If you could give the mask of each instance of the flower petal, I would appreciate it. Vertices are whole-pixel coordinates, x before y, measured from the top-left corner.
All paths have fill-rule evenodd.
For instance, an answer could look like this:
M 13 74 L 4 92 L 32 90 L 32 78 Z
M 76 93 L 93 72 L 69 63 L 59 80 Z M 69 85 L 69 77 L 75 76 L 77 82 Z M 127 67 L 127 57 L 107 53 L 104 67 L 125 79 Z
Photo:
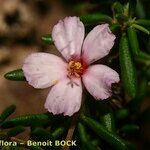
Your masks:
M 60 20 L 54 27 L 52 31 L 52 37 L 54 41 L 55 45 L 57 48 L 59 50 L 66 60 L 68 60 L 72 57 L 80 57 L 82 44 L 83 44 L 84 34 L 84 26 L 82 22 L 80 21 L 78 17 L 67 17 L 63 20 Z
M 71 80 L 69 78 L 65 78 L 67 79 L 62 80 L 59 82 L 54 86 L 52 88 L 47 98 L 45 105 L 45 107 L 48 111 L 53 113 L 54 114 L 59 114 L 64 113 L 62 114 L 70 116 L 72 115 L 76 112 L 79 111 L 81 105 L 82 95 L 82 87 L 81 80 L 76 78 L 77 79 Z
M 29 84 L 36 88 L 45 88 L 49 87 L 53 85 L 57 82 L 62 78 L 64 78 L 67 74 L 67 65 L 62 59 L 57 56 L 51 54 L 45 53 L 34 53 L 30 55 L 29 55 L 25 60 L 24 64 L 22 68 L 27 81 L 28 81 Z
M 89 67 L 83 76 L 83 82 L 86 88 L 92 96 L 96 99 L 106 99 L 111 96 L 111 84 L 119 82 L 119 76 L 117 72 L 110 68 L 104 65 L 93 65 Z
M 115 38 L 115 35 L 112 33 L 111 32 L 108 26 L 108 24 L 102 24 L 97 26 L 89 33 L 85 39 L 84 43 L 83 44 L 82 54 L 84 59 L 88 62 L 86 63 L 91 63 L 99 59 L 100 59 L 105 56 L 109 53 L 111 48 L 113 47 Z

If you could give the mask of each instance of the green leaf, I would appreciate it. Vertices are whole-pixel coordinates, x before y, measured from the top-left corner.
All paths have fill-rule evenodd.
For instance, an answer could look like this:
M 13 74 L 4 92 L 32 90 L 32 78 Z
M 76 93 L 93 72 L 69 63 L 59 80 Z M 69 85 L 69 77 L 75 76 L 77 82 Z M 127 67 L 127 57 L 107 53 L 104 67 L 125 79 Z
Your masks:
M 132 28 L 133 27 L 149 35 L 150 33 L 150 31 L 143 27 L 137 24 L 132 24 Z
M 10 137 L 15 136 L 25 131 L 25 128 L 21 126 L 18 126 L 12 129 L 7 132 L 7 136 Z
M 110 26 L 110 30 L 113 32 L 116 32 L 122 27 L 118 24 L 113 24 Z
M 123 14 L 124 13 L 124 9 L 122 4 L 119 2 L 115 2 L 112 7 L 113 10 L 115 14 Z
M 131 114 L 132 112 L 135 113 L 135 112 L 139 113 L 139 109 L 141 108 L 141 103 L 142 105 L 143 99 L 144 101 L 148 90 L 147 86 L 148 88 L 148 81 L 146 77 L 145 76 L 141 76 L 140 80 L 139 81 L 139 87 L 137 93 L 137 97 L 133 99 L 133 100 L 129 102 L 127 106 L 129 107 L 130 111 L 132 111 Z M 141 72 L 141 75 L 143 75 L 143 72 Z
M 83 16 L 80 17 L 80 19 L 83 23 L 88 24 L 95 24 L 96 23 L 97 24 L 101 22 L 105 22 L 111 24 L 112 22 L 112 18 L 104 14 L 98 13 L 94 13 L 96 14 L 91 14 Z
M 115 15 L 115 17 L 120 24 L 124 24 L 123 23 L 128 21 L 129 18 L 127 16 L 119 14 Z
M 65 133 L 66 129 L 65 127 L 57 127 L 59 128 L 55 129 L 56 130 L 52 132 L 52 136 L 56 139 L 58 138 Z
M 140 51 L 138 55 L 139 56 L 134 57 L 136 58 L 136 62 L 137 61 L 144 64 L 148 66 L 150 66 L 150 55 L 144 52 Z
M 44 129 L 42 128 L 37 128 L 31 133 L 31 137 L 38 141 L 44 141 L 48 140 L 52 142 L 52 144 L 51 148 L 54 150 L 60 150 L 61 148 L 57 146 L 55 146 L 54 142 L 55 144 L 55 140 L 54 137 L 50 134 L 52 133 L 50 133 Z
M 33 132 L 32 130 L 31 136 L 36 138 L 36 140 L 42 140 L 40 141 L 49 140 L 54 140 L 51 134 L 44 129 L 42 128 L 36 128 Z
M 82 142 L 86 142 L 87 140 L 87 134 L 86 134 L 84 126 L 80 123 L 78 123 L 78 130 L 79 136 Z
M 42 41 L 46 44 L 50 44 L 48 45 L 54 44 L 54 42 L 50 34 L 46 34 L 48 35 L 42 36 L 41 40 L 42 38 Z
M 126 118 L 129 114 L 129 110 L 124 108 L 120 108 L 122 109 L 117 109 L 116 113 L 115 111 L 115 116 L 117 120 L 121 120 Z
M 121 132 L 128 133 L 132 133 L 138 131 L 140 129 L 138 125 L 132 124 L 126 124 L 128 125 L 124 125 L 120 130 Z
M 84 147 L 84 149 L 89 150 L 97 150 L 97 148 L 90 142 L 87 134 L 84 127 L 81 123 L 78 123 L 78 129 L 79 137 L 82 143 L 82 147 Z
M 97 136 L 95 139 L 92 139 L 91 143 L 96 146 L 102 145 L 101 144 L 102 140 L 101 142 L 99 138 L 98 140 Z
M 58 118 L 57 120 L 56 118 L 51 126 L 51 135 L 52 135 L 54 139 L 59 139 L 65 136 L 70 125 L 71 118 L 66 119 L 64 118 L 63 117 L 61 121 L 61 118 Z
M 148 89 L 148 81 L 145 76 L 142 76 L 139 83 L 140 83 L 139 86 L 138 90 L 138 94 L 136 95 L 138 95 L 138 99 L 141 99 L 142 102 L 143 100 L 146 95 L 146 93 Z M 143 75 L 142 71 L 141 74 L 142 75 Z M 137 104 L 138 106 L 138 102 L 137 100 Z M 140 102 L 140 101 L 139 100 L 139 102 Z
M 2 122 L 6 120 L 4 119 L 6 119 L 16 110 L 16 106 L 14 105 L 12 105 L 10 106 L 4 110 L 0 116 L 0 121 Z
M 143 64 L 147 66 L 150 66 L 150 60 L 143 60 L 142 58 L 138 57 L 134 59 L 136 60 L 136 61 Z
M 145 59 L 150 60 L 150 54 L 148 54 L 144 52 L 140 51 L 139 55 L 137 56 L 143 59 Z
M 9 72 L 4 75 L 5 78 L 9 80 L 20 81 L 26 81 L 24 74 L 22 69 L 16 69 L 18 70 L 14 70 Z
M 128 29 L 128 34 L 129 42 L 132 52 L 134 55 L 138 55 L 140 51 L 139 45 L 136 32 L 135 27 L 134 29 L 131 25 Z
M 146 26 L 150 27 L 150 20 L 144 19 L 139 19 L 135 21 L 135 24 L 140 24 L 138 25 Z
M 114 149 L 119 150 L 127 150 L 127 147 L 124 140 L 123 140 L 115 134 L 114 134 L 111 132 L 110 132 L 103 126 L 94 120 L 90 118 L 83 115 L 82 114 L 80 118 L 83 123 L 89 127 L 99 136 L 113 147 Z
M 129 15 L 131 18 L 134 14 L 136 9 L 137 0 L 129 0 Z
M 50 123 L 54 121 L 55 117 L 53 115 L 43 114 L 34 114 L 30 115 L 30 114 L 28 115 L 20 116 L 10 120 L 4 122 L 1 126 L 3 128 L 9 128 L 14 127 L 19 125 L 24 126 L 31 126 L 33 124 L 37 123 L 38 125 L 41 124 Z
M 109 112 L 110 113 L 105 113 L 102 117 L 102 122 L 105 127 L 108 131 L 113 132 L 115 131 L 115 123 L 113 114 Z
M 123 34 L 120 41 L 119 50 L 120 65 L 121 69 L 121 75 L 123 83 L 124 88 L 125 90 L 128 94 L 129 95 L 134 98 L 136 96 L 137 88 L 137 79 L 136 72 L 133 60 L 131 54 L 129 47 L 128 40 L 126 34 Z
M 145 18 L 146 17 L 145 10 L 144 6 L 143 5 L 141 0 L 137 0 L 136 13 L 136 14 L 138 17 L 139 18 Z

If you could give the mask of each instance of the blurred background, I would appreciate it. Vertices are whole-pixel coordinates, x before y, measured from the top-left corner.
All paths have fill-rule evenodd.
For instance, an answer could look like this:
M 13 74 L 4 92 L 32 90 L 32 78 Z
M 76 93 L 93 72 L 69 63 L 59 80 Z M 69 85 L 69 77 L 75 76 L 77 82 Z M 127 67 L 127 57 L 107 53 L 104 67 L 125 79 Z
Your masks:
M 3 75 L 8 72 L 22 67 L 24 60 L 30 53 L 40 51 L 44 52 L 57 53 L 56 48 L 52 45 L 46 45 L 41 41 L 41 37 L 46 34 L 50 34 L 53 27 L 58 21 L 66 16 L 70 16 L 77 15 L 77 16 L 84 15 L 89 13 L 98 12 L 104 13 L 112 16 L 111 5 L 114 1 L 114 0 L 76 0 L 73 1 L 69 0 L 6 0 L 0 0 L 0 112 L 2 112 L 5 108 L 11 104 L 15 104 L 17 106 L 17 110 L 13 116 L 34 113 L 38 113 L 45 112 L 43 105 L 44 105 L 47 94 L 50 89 L 40 90 L 35 89 L 29 85 L 25 82 L 21 82 L 9 81 L 4 78 Z M 138 18 L 150 18 L 150 10 L 149 12 L 150 5 L 149 0 L 141 0 L 142 4 L 136 13 Z M 143 131 L 146 138 L 150 139 L 149 135 L 150 130 L 144 130 L 145 126 L 143 126 Z M 144 109 L 150 107 L 149 103 L 147 101 L 143 104 L 141 109 Z M 150 44 L 147 44 L 147 51 L 150 52 L 149 48 Z M 150 43 L 150 39 L 146 37 L 146 42 Z M 126 3 L 126 0 L 120 0 L 121 3 Z
M 42 43 L 41 36 L 45 34 L 51 33 L 52 27 L 56 24 L 58 20 L 69 14 L 66 10 L 62 5 L 60 1 L 56 0 L 31 0 L 33 1 L 27 0 L 0 0 L 0 94 L 0 112 L 9 105 L 13 103 L 17 105 L 17 109 L 16 113 L 19 114 L 29 113 L 40 112 L 44 111 L 43 106 L 48 90 L 37 90 L 30 86 L 25 82 L 16 82 L 8 81 L 2 76 L 7 72 L 14 69 L 21 68 L 25 58 L 32 52 L 43 51 L 53 52 L 55 48 L 52 46 L 48 46 Z

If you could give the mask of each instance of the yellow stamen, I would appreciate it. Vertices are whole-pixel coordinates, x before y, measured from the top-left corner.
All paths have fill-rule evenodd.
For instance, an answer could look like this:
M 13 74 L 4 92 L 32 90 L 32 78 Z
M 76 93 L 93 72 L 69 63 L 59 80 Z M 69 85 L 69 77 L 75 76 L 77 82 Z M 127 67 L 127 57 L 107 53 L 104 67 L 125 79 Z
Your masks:
M 80 75 L 81 75 L 83 71 L 83 67 L 81 63 L 77 61 L 70 61 L 68 65 L 68 70 L 69 74 L 67 75 L 72 76 L 80 77 Z
M 58 80 L 55 80 L 52 85 L 54 85 L 58 83 Z

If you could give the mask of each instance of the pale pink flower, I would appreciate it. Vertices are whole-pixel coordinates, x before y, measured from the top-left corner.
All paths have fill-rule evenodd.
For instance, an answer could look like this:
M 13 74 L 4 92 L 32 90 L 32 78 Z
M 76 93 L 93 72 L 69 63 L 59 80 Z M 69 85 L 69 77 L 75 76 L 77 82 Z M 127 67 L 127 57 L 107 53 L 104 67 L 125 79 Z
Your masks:
M 59 114 L 63 113 L 65 115 L 71 116 L 80 109 L 82 97 L 82 82 L 87 90 L 95 99 L 100 100 L 106 99 L 111 96 L 111 87 L 112 83 L 119 82 L 119 76 L 117 72 L 110 68 L 104 65 L 96 64 L 98 65 L 92 65 L 90 64 L 102 58 L 108 54 L 113 46 L 114 45 L 115 35 L 111 33 L 108 24 L 104 24 L 96 26 L 86 37 L 84 41 L 85 29 L 83 24 L 78 17 L 67 17 L 63 20 L 60 20 L 54 27 L 52 31 L 52 37 L 54 41 L 56 47 L 62 55 L 64 59 L 52 54 L 44 53 L 35 53 L 28 56 L 25 61 L 23 67 L 24 74 L 29 84 L 36 88 L 46 88 L 51 87 L 51 89 L 46 100 L 45 107 L 48 111 L 54 114 Z

